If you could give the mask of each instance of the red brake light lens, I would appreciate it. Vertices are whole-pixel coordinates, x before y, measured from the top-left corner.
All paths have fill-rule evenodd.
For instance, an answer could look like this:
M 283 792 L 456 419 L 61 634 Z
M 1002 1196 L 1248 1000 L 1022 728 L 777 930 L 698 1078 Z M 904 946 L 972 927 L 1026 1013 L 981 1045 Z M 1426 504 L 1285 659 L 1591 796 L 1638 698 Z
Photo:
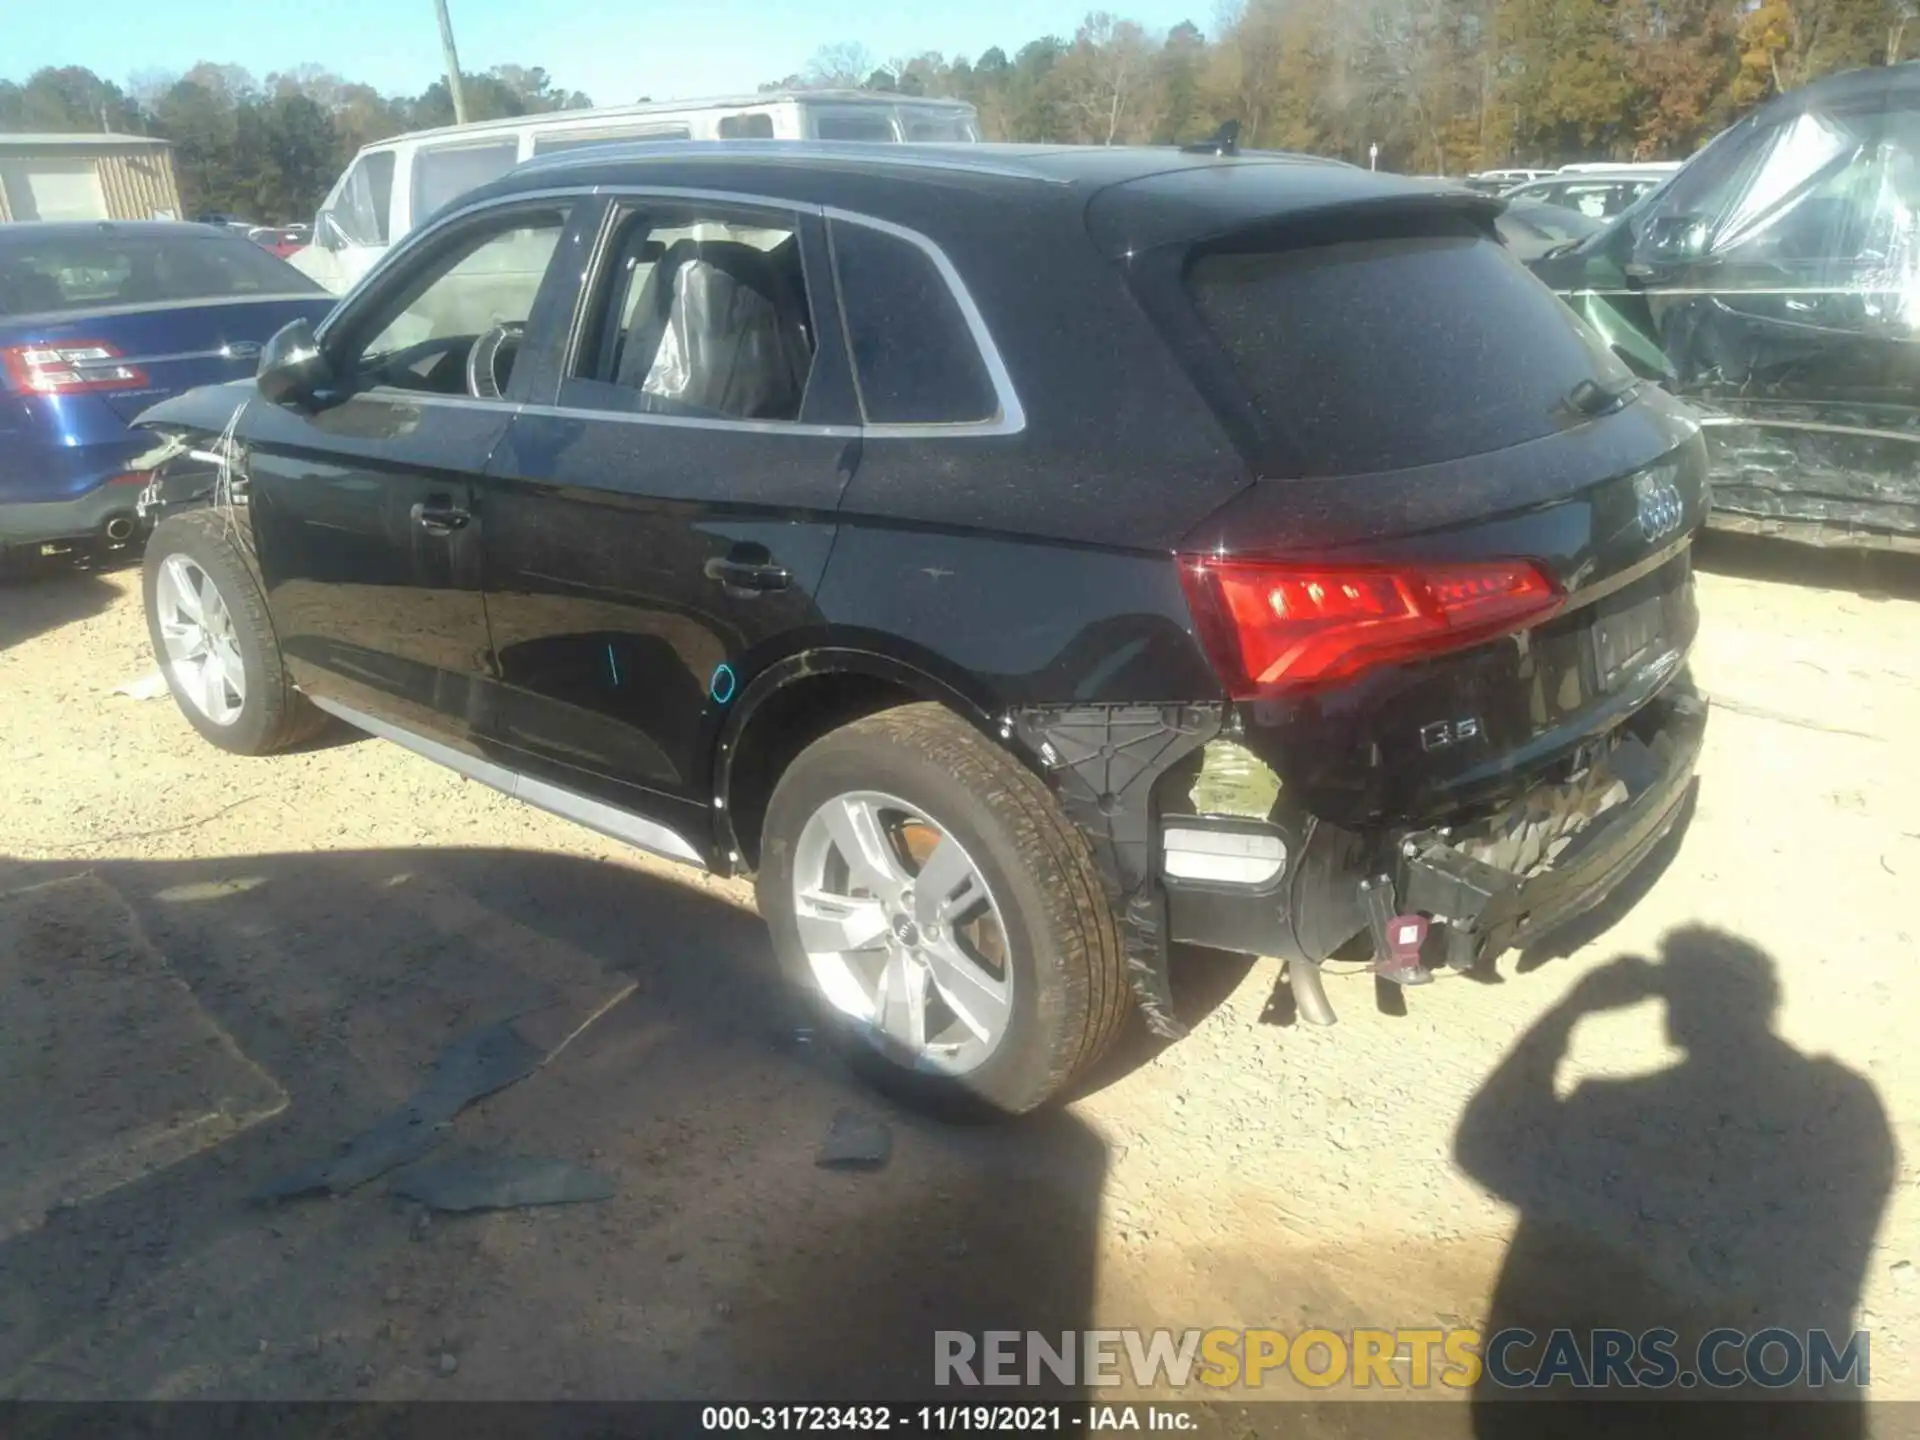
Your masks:
M 1538 623 L 1559 608 L 1563 592 L 1535 563 L 1519 560 L 1407 567 L 1299 563 L 1186 556 L 1181 559 L 1182 581 L 1202 639 L 1231 696 L 1239 700 L 1343 680 L 1375 666 L 1412 661 L 1455 650 Z
M 121 363 L 122 351 L 104 341 L 70 341 L 57 344 L 46 343 L 18 345 L 0 349 L 0 367 L 15 388 L 26 393 L 52 395 L 145 387 L 150 382 L 142 367 Z

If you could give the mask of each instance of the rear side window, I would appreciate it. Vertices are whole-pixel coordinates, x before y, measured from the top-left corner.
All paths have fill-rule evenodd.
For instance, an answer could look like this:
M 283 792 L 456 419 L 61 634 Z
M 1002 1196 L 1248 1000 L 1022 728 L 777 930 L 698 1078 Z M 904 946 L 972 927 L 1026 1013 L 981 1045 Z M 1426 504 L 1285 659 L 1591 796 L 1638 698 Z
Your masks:
M 895 138 L 892 122 L 885 109 L 843 108 L 815 111 L 814 128 L 816 137 L 822 140 L 891 143 Z
M 774 129 L 772 115 L 762 112 L 726 115 L 718 121 L 718 137 L 722 139 L 774 139 Z
M 534 155 L 544 155 L 595 146 L 646 141 L 688 140 L 692 137 L 686 125 L 656 125 L 618 129 L 575 130 L 535 134 L 533 142 Z
M 1189 261 L 1185 282 L 1192 304 L 1223 350 L 1280 453 L 1256 458 L 1293 475 L 1359 474 L 1432 464 L 1523 443 L 1574 423 L 1569 395 L 1583 379 L 1611 388 L 1632 379 L 1601 341 L 1497 242 L 1463 219 L 1424 222 L 1418 230 L 1295 248 L 1208 250 Z
M 502 175 L 517 162 L 518 139 L 508 139 L 499 142 L 453 148 L 422 149 L 413 157 L 412 208 L 413 224 L 418 225 L 461 195 Z
M 984 360 L 952 290 L 929 255 L 910 241 L 864 225 L 835 221 L 832 236 L 850 349 L 853 358 L 864 417 L 873 424 L 975 423 L 993 419 L 999 407 Z
M 44 313 L 108 306 L 169 303 L 202 299 L 315 292 L 320 288 L 307 277 L 244 238 L 213 235 L 183 227 L 181 235 L 105 234 L 46 238 L 30 226 L 9 226 L 0 241 L 0 314 Z

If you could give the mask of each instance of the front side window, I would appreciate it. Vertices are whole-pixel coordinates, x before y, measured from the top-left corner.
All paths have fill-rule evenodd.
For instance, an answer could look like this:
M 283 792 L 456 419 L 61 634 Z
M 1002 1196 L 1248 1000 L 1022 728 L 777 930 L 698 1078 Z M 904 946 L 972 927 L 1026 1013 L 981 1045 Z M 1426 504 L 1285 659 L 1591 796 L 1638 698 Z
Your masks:
M 848 335 L 864 417 L 872 424 L 971 424 L 993 419 L 1000 408 L 985 362 L 953 290 L 927 253 L 910 241 L 865 225 L 835 221 L 833 232 L 834 253 Z
M 395 162 L 394 152 L 388 150 L 363 153 L 320 211 L 316 224 L 319 244 L 329 249 L 384 246 L 390 240 L 390 218 Z
M 372 313 L 352 327 L 364 339 L 351 347 L 350 369 L 361 382 L 451 394 L 466 393 L 465 362 L 473 343 L 498 326 L 513 330 L 524 326 L 565 226 L 565 211 L 522 212 L 470 231 L 418 258 L 398 289 L 375 302 Z
M 414 155 L 412 179 L 412 219 L 417 227 L 455 199 L 505 173 L 518 161 L 517 137 L 479 145 L 445 146 L 421 149 Z
M 618 219 L 608 263 L 594 284 L 563 404 L 647 413 L 747 420 L 793 421 L 799 418 L 812 365 L 815 336 L 797 229 L 791 217 L 753 215 L 705 208 L 633 211 Z

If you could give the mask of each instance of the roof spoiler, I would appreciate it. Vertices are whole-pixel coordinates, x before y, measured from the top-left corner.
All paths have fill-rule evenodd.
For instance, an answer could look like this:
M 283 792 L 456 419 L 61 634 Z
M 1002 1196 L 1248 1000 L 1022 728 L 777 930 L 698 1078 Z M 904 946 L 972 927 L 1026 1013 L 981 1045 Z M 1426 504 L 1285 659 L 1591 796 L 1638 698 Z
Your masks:
M 1237 120 L 1230 119 L 1223 122 L 1213 136 L 1205 140 L 1180 146 L 1181 153 L 1191 154 L 1209 154 L 1223 156 L 1238 155 L 1238 137 L 1241 126 Z

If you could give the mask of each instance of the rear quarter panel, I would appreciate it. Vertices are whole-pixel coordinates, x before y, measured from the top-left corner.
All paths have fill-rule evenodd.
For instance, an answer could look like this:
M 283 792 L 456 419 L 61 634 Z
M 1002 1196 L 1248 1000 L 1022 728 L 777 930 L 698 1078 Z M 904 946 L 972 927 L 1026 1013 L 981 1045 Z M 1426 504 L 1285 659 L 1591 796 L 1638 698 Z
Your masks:
M 869 435 L 841 504 L 839 539 L 818 595 L 831 640 L 891 654 L 976 696 L 986 711 L 1012 705 L 1219 698 L 1219 685 L 1193 639 L 1172 553 L 1180 537 L 1251 482 L 1244 464 L 1111 261 L 1097 252 L 1084 226 L 1084 193 L 1063 186 L 1015 226 L 976 196 L 954 197 L 936 213 L 887 215 L 933 238 L 947 253 L 993 337 L 1025 415 L 1025 429 L 1002 436 L 931 427 L 926 439 Z

